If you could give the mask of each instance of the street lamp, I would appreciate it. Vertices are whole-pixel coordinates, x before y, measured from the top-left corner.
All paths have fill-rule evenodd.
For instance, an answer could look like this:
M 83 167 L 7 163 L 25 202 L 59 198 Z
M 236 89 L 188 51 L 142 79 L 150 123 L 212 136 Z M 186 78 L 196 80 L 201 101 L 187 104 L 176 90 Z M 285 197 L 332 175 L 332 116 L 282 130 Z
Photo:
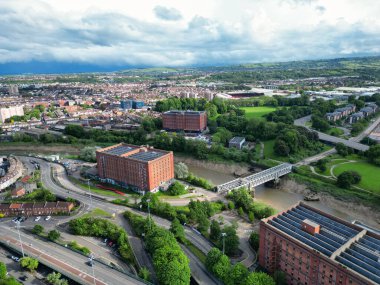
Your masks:
M 95 273 L 94 266 L 94 261 L 93 263 L 94 255 L 92 254 L 90 254 L 89 259 L 90 264 L 92 269 L 93 277 L 93 279 L 94 285 L 96 285 Z
M 90 179 L 87 179 L 88 188 L 90 199 L 90 208 L 92 208 L 92 196 L 90 188 Z
M 222 251 L 224 255 L 225 251 L 225 237 L 227 234 L 223 232 L 220 234 L 222 235 L 223 243 L 223 251 Z
M 20 221 L 16 221 L 16 225 L 18 232 L 19 240 L 21 248 L 22 254 L 23 258 L 24 256 L 24 252 L 23 245 L 21 240 L 20 229 Z

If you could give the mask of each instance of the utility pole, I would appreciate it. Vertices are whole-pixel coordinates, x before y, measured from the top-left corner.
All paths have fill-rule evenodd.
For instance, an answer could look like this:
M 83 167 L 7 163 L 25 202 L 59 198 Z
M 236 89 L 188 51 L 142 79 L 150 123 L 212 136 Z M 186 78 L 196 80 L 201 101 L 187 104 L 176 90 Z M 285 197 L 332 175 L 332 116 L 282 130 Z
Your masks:
M 91 209 L 93 205 L 92 204 L 92 196 L 90 188 L 90 179 L 87 179 L 88 187 L 89 194 L 90 198 L 90 209 Z
M 220 234 L 222 235 L 223 243 L 223 250 L 222 252 L 224 255 L 225 251 L 225 237 L 227 234 L 223 232 Z
M 16 224 L 18 232 L 19 240 L 21 248 L 23 258 L 24 256 L 25 258 L 23 246 L 21 239 L 20 230 L 20 221 L 16 221 Z

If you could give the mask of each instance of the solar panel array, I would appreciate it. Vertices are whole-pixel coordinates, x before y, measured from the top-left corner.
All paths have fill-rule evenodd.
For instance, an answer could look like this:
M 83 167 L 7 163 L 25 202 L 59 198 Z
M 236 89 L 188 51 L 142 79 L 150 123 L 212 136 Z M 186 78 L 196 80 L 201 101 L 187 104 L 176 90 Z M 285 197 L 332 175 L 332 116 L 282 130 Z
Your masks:
M 150 151 L 146 152 L 141 152 L 134 154 L 128 157 L 131 158 L 143 161 L 150 161 L 155 159 L 164 155 L 166 153 L 159 152 Z
M 319 251 L 329 257 L 339 248 L 351 238 L 359 232 L 327 217 L 310 210 L 300 205 L 276 217 L 268 223 L 272 224 L 275 227 Z M 304 231 L 302 228 L 302 222 L 306 219 L 313 221 L 321 226 L 320 232 L 313 235 Z
M 298 240 L 329 257 L 338 249 L 350 239 L 358 234 L 359 231 L 299 205 L 294 208 L 287 211 L 269 221 L 271 225 Z M 375 282 L 380 284 L 380 239 L 365 235 L 336 257 L 336 260 L 345 266 Z M 313 235 L 307 232 L 302 229 L 302 222 L 307 219 L 320 225 L 320 232 Z
M 380 284 L 380 240 L 366 235 L 353 244 L 347 249 L 338 256 L 337 256 L 336 260 L 340 262 L 346 266 L 358 272 L 373 281 Z
M 135 149 L 135 148 L 128 146 L 121 145 L 107 150 L 106 149 L 105 153 L 113 155 L 115 155 L 119 156 L 129 152 Z

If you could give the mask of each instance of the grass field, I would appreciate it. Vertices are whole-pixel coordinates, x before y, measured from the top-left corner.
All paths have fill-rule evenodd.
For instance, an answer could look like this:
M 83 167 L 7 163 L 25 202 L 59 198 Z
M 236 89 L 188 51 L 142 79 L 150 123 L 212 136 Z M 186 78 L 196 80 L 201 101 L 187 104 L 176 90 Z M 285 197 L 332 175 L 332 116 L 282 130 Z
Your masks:
M 276 110 L 277 109 L 273 107 L 269 107 L 264 106 L 260 107 L 245 107 L 239 108 L 245 111 L 245 116 L 247 119 L 256 118 L 260 118 L 267 114 L 272 112 Z
M 366 162 L 352 162 L 336 166 L 334 169 L 334 175 L 336 176 L 345 171 L 356 171 L 361 175 L 362 179 L 358 186 L 364 189 L 372 191 L 380 194 L 380 181 L 379 176 L 380 172 L 380 168 Z
M 108 218 L 112 216 L 112 215 L 104 210 L 99 208 L 96 208 L 94 209 L 90 212 L 83 215 L 82 217 L 104 217 Z
M 113 197 L 118 197 L 118 198 L 122 197 L 122 196 L 118 194 L 111 191 L 106 190 L 92 186 L 91 185 L 90 190 L 91 192 L 106 196 Z M 84 190 L 88 191 L 88 185 L 85 183 L 84 183 L 73 177 L 69 177 L 69 180 Z

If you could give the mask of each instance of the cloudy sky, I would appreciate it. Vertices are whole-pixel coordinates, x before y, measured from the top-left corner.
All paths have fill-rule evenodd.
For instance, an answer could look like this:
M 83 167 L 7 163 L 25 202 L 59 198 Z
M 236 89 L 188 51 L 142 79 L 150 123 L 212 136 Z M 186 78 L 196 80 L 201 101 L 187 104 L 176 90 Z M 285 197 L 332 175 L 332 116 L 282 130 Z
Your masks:
M 380 0 L 179 0 L 9 0 L 0 0 L 0 68 L 30 63 L 89 64 L 101 66 L 177 66 L 228 64 L 255 62 L 280 61 L 373 55 L 380 55 Z

